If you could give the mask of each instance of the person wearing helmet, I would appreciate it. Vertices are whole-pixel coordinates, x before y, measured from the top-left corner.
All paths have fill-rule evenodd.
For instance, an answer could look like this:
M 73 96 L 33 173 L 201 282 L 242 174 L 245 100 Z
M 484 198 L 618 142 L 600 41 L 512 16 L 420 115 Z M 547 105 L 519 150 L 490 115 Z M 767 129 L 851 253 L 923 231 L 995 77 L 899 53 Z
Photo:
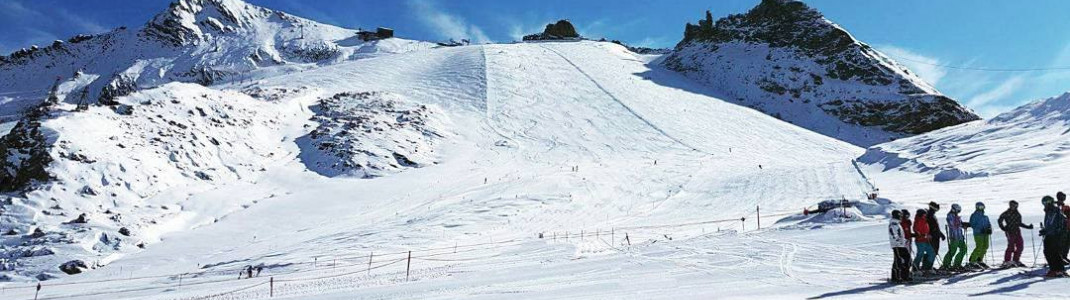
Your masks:
M 908 237 L 904 232 L 901 223 L 902 216 L 900 210 L 894 210 L 889 221 L 889 234 L 890 244 L 893 250 L 894 260 L 891 275 L 891 281 L 897 283 L 911 281 L 910 270 L 910 254 L 907 247 L 908 243 Z
M 990 268 L 983 260 L 989 245 L 992 229 L 989 218 L 984 213 L 985 205 L 981 202 L 977 202 L 975 206 L 975 211 L 970 217 L 968 226 L 973 229 L 975 241 L 975 248 L 969 257 L 970 266 L 974 268 Z
M 1021 232 L 1021 228 L 1034 229 L 1032 224 L 1023 224 L 1021 220 L 1021 215 L 1018 210 L 1018 203 L 1011 199 L 1008 209 L 1000 215 L 997 221 L 1000 229 L 1005 232 L 1008 243 L 1004 255 L 1004 261 L 1002 265 L 1003 268 L 1018 267 L 1026 267 L 1019 261 L 1024 248 L 1024 242 Z
M 913 263 L 915 269 L 924 274 L 931 274 L 932 268 L 935 258 L 935 253 L 931 244 L 934 240 L 930 233 L 930 230 L 927 219 L 927 213 L 924 209 L 919 209 L 916 214 L 915 220 L 913 226 L 915 234 L 915 243 L 917 250 Z
M 941 270 L 951 272 L 962 270 L 962 262 L 967 250 L 964 234 L 964 225 L 969 225 L 963 223 L 959 214 L 962 208 L 957 204 L 952 204 L 951 208 L 947 214 L 946 220 L 948 225 L 947 239 L 948 243 L 948 251 L 943 258 Z
M 1066 261 L 1060 255 L 1060 250 L 1064 243 L 1066 228 L 1066 218 L 1055 203 L 1055 199 L 1050 196 L 1046 196 L 1042 199 L 1045 209 L 1045 215 L 1042 227 L 1039 233 L 1043 237 L 1044 253 L 1044 257 L 1048 264 L 1049 270 L 1045 277 L 1067 277 L 1065 269 Z
M 941 227 L 938 222 L 938 218 L 936 215 L 937 211 L 940 209 L 940 205 L 934 202 L 930 202 L 928 212 L 927 210 L 926 218 L 932 239 L 931 245 L 933 248 L 933 255 L 939 255 L 940 245 L 940 241 L 945 240 L 946 236 L 941 231 Z

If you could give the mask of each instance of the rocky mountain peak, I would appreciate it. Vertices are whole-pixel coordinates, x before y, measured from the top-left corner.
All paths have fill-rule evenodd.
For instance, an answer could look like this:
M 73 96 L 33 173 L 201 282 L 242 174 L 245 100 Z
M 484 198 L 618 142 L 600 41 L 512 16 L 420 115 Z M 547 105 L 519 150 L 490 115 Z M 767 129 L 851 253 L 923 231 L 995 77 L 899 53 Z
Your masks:
M 710 11 L 696 24 L 686 23 L 683 39 L 663 62 L 668 68 L 713 85 L 738 103 L 752 107 L 782 119 L 824 134 L 864 146 L 905 136 L 917 134 L 978 119 L 975 114 L 939 92 L 929 84 L 890 58 L 855 38 L 843 28 L 824 17 L 820 12 L 797 0 L 763 0 L 746 13 L 730 15 L 715 21 Z M 839 119 L 834 122 L 821 115 Z
M 252 20 L 270 15 L 271 11 L 266 9 L 250 5 L 240 0 L 176 0 L 164 11 L 156 15 L 145 27 L 145 31 L 148 35 L 156 37 L 176 45 L 182 45 L 203 38 L 205 34 L 213 32 L 232 32 L 245 28 Z

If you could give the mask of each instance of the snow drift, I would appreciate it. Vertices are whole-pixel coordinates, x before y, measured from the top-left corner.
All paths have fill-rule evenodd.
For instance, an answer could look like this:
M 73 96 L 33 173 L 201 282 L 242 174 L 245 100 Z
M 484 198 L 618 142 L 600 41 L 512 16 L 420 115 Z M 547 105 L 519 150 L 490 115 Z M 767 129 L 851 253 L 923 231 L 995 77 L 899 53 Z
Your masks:
M 1070 152 L 1070 96 L 1070 92 L 1056 97 L 1035 101 L 986 121 L 977 121 L 936 131 L 926 134 L 874 146 L 858 159 L 862 162 L 880 166 L 885 170 L 893 169 L 932 175 L 934 181 L 949 181 L 1021 172 L 1035 169 L 1062 166 L 1067 163 L 1066 157 Z

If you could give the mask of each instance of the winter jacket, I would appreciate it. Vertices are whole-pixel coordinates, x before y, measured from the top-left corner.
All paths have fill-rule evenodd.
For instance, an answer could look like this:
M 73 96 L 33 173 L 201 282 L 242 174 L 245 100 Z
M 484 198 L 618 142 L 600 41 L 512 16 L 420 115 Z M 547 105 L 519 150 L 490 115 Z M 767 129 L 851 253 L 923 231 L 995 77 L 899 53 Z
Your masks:
M 912 224 L 912 223 L 909 218 L 905 221 L 900 221 L 900 224 L 903 230 L 904 234 L 904 235 L 908 240 L 908 244 L 910 243 L 910 239 L 914 239 L 914 235 L 911 228 Z
M 929 232 L 931 238 L 937 241 L 947 238 L 940 229 L 941 228 L 935 215 L 936 211 L 932 209 L 928 209 L 926 216 L 927 224 L 930 231 Z
M 1063 205 L 1062 207 L 1061 205 L 1061 211 L 1064 217 L 1066 216 L 1070 216 L 1070 206 Z M 1070 218 L 1063 218 L 1066 219 L 1065 224 L 1066 222 L 1066 227 L 1069 231 L 1070 229 Z
M 977 210 L 970 216 L 969 223 L 969 228 L 970 226 L 973 230 L 974 235 L 986 234 L 992 234 L 992 228 L 990 223 L 990 219 L 984 214 L 983 210 Z
M 889 233 L 890 245 L 893 249 L 896 248 L 904 248 L 908 247 L 907 243 L 908 241 L 906 235 L 904 234 L 900 220 L 892 219 L 889 224 Z
M 1010 233 L 1015 234 L 1020 233 L 1021 228 L 1031 229 L 1034 228 L 1030 225 L 1026 225 L 1022 223 L 1020 213 L 1016 210 L 1008 209 L 999 216 L 997 222 L 1001 230 Z
M 930 240 L 930 229 L 929 224 L 926 219 L 920 218 L 915 218 L 914 226 L 915 238 L 916 243 L 928 243 Z
M 1055 236 L 1060 235 L 1066 232 L 1066 218 L 1056 206 L 1050 206 L 1045 209 L 1045 214 L 1043 226 L 1039 233 L 1042 236 Z
M 963 224 L 959 215 L 950 212 L 947 214 L 948 234 L 948 239 L 952 241 L 961 241 L 965 240 L 963 229 Z

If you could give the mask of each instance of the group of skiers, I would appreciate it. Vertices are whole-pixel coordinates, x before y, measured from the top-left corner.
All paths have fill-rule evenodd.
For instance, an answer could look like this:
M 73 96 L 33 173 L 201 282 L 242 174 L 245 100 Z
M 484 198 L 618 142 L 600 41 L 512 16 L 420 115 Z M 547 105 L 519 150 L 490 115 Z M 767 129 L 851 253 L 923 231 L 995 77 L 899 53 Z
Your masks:
M 890 243 L 894 253 L 894 260 L 891 278 L 893 282 L 913 282 L 913 274 L 919 274 L 923 276 L 944 275 L 960 272 L 981 270 L 990 268 L 983 260 L 988 250 L 993 232 L 989 217 L 985 213 L 985 205 L 981 202 L 975 203 L 975 209 L 966 222 L 960 217 L 961 207 L 954 203 L 946 216 L 946 234 L 942 231 L 937 215 L 941 205 L 931 201 L 926 209 L 918 209 L 913 220 L 907 209 L 892 211 L 889 227 Z M 1045 217 L 1039 234 L 1043 237 L 1044 255 L 1049 267 L 1048 277 L 1066 277 L 1067 255 L 1070 250 L 1070 206 L 1065 205 L 1066 195 L 1060 191 L 1055 198 L 1048 196 L 1043 197 Z M 1024 247 L 1021 229 L 1034 229 L 1033 224 L 1023 224 L 1017 201 L 1010 201 L 1008 209 L 999 215 L 997 225 L 1004 232 L 1008 242 L 1000 268 L 1024 267 L 1020 260 Z M 972 229 L 974 246 L 964 266 L 963 261 L 967 253 L 966 228 Z M 936 270 L 933 266 L 940 252 L 941 243 L 947 240 L 947 252 Z M 917 253 L 910 253 L 913 246 Z

